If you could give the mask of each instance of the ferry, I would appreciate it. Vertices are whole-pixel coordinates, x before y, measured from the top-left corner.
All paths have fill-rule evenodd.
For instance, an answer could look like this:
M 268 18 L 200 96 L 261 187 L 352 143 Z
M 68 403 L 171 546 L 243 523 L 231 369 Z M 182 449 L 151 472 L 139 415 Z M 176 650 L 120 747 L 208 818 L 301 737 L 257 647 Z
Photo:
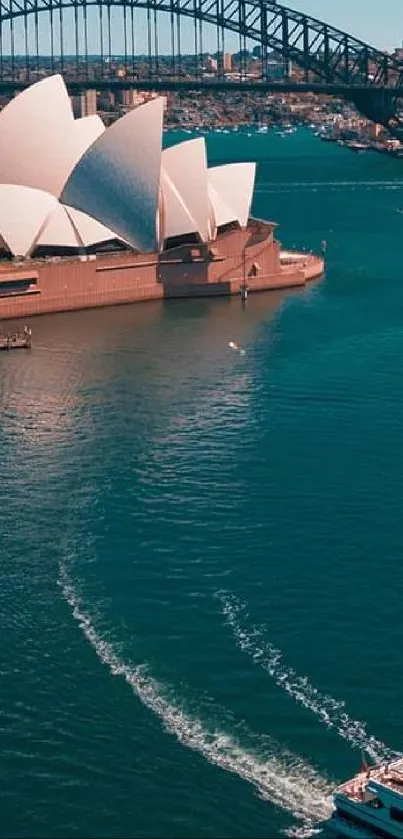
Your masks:
M 336 836 L 352 839 L 403 839 L 403 756 L 390 762 L 369 766 L 364 759 L 361 771 L 353 778 L 341 785 L 335 790 L 334 797 L 335 810 L 331 820 L 331 827 Z

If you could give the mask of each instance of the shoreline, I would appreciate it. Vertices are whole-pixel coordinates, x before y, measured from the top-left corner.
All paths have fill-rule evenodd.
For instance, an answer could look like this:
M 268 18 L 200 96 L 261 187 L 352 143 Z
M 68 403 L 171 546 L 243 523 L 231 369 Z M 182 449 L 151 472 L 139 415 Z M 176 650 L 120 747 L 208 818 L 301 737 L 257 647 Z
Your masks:
M 403 159 L 403 147 L 396 147 L 396 145 L 388 145 L 388 141 L 371 140 L 364 134 L 359 134 L 351 138 L 340 136 L 321 135 L 320 129 L 324 124 L 320 122 L 316 124 L 288 120 L 284 122 L 270 123 L 226 122 L 218 123 L 213 125 L 184 123 L 164 126 L 164 133 L 172 132 L 195 133 L 238 133 L 269 134 L 273 132 L 278 135 L 285 130 L 293 133 L 300 128 L 304 129 L 323 142 L 336 144 L 355 153 L 373 152 L 377 154 L 382 154 L 395 159 Z

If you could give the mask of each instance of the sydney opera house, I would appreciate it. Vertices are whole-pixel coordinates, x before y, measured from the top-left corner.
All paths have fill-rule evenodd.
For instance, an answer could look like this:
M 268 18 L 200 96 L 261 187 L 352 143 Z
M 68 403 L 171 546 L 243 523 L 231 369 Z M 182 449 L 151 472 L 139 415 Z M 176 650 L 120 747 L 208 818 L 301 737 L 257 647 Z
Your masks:
M 163 150 L 163 100 L 157 97 L 134 109 L 106 129 L 97 115 L 74 119 L 71 103 L 61 75 L 55 75 L 29 87 L 9 102 L 0 114 L 0 319 L 167 297 L 236 294 L 245 282 L 250 291 L 300 285 L 323 272 L 323 261 L 317 257 L 282 252 L 274 238 L 274 224 L 250 218 L 255 175 L 254 163 L 238 163 L 208 168 L 204 138 L 196 138 Z

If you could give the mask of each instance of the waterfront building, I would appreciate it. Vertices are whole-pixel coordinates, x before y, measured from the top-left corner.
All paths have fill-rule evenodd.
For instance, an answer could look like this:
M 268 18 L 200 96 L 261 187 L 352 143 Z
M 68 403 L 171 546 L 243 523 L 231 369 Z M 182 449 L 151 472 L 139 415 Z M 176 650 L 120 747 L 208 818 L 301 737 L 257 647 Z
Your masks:
M 324 269 L 320 258 L 288 254 L 284 263 L 274 236 L 275 225 L 250 219 L 256 166 L 253 162 L 237 163 L 208 168 L 204 138 L 199 137 L 162 150 L 164 98 L 158 96 L 131 110 L 107 129 L 96 113 L 75 119 L 63 79 L 58 74 L 33 85 L 13 99 L 0 114 L 0 252 L 0 316 L 14 316 L 163 297 L 238 293 L 241 284 L 247 281 L 253 291 L 301 284 Z

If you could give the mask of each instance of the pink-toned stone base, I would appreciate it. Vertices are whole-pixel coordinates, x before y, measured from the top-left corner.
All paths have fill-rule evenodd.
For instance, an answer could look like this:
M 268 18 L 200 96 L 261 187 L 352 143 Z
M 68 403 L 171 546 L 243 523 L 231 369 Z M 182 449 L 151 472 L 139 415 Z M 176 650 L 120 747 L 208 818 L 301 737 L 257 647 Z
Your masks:
M 274 224 L 251 221 L 245 230 L 233 230 L 220 234 L 212 244 L 192 247 L 182 246 L 160 254 L 146 254 L 120 253 L 98 254 L 96 259 L 65 258 L 57 260 L 26 260 L 23 264 L 0 263 L 0 319 L 28 317 L 32 315 L 137 302 L 168 297 L 196 297 L 238 294 L 245 278 L 250 292 L 303 286 L 306 281 L 322 275 L 324 270 L 324 260 L 315 256 L 304 256 L 291 264 L 281 265 L 278 244 L 273 238 Z M 9 280 L 33 278 L 32 291 L 1 297 L 1 284 Z

